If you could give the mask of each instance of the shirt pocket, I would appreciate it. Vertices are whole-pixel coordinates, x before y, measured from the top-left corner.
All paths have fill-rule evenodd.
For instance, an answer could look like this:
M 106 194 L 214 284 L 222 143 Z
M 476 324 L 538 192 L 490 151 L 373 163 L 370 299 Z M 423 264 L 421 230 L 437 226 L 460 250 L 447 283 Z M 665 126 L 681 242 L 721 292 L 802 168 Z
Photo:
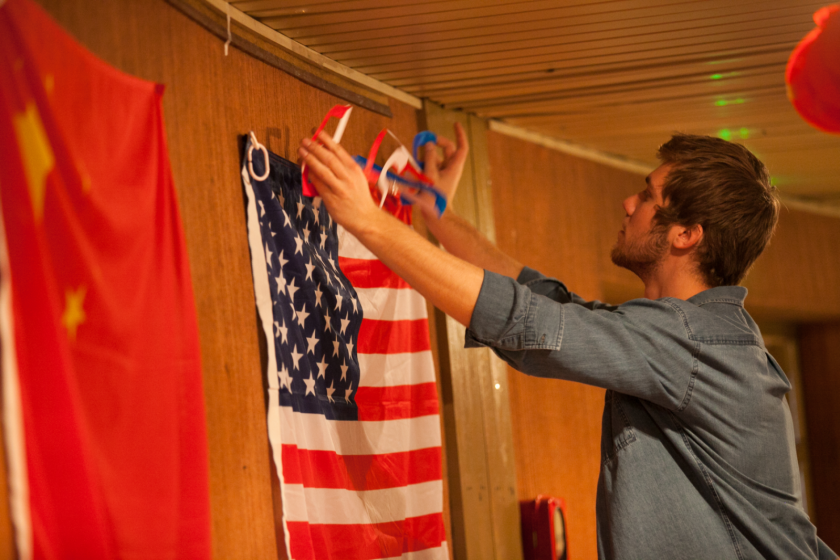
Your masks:
M 614 461 L 619 453 L 638 440 L 626 410 L 630 404 L 627 400 L 633 398 L 614 391 L 608 390 L 605 396 L 605 406 L 602 424 L 602 437 L 601 441 L 602 463 L 607 466 Z

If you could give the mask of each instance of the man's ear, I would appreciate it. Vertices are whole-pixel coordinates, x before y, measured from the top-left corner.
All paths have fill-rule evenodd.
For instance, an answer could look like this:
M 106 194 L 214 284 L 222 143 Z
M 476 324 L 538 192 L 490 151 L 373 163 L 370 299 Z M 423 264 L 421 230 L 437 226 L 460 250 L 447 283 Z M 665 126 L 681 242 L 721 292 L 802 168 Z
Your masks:
M 685 251 L 690 250 L 698 246 L 699 243 L 702 239 L 704 234 L 702 225 L 697 224 L 689 227 L 683 226 L 675 226 L 676 230 L 676 235 L 673 242 L 673 247 L 676 249 Z

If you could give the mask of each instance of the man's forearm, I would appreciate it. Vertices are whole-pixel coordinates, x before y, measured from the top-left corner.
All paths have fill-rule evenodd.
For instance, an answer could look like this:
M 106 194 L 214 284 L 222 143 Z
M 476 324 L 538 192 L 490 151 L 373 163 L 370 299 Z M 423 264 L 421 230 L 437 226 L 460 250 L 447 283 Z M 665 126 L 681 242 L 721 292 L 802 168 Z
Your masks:
M 401 222 L 384 212 L 379 212 L 374 218 L 352 233 L 385 264 L 406 281 L 434 305 L 464 325 L 468 326 L 483 282 L 484 272 L 480 267 L 439 249 Z
M 500 250 L 466 220 L 449 210 L 439 219 L 429 217 L 426 221 L 428 229 L 448 252 L 480 268 L 489 270 L 515 279 L 522 270 L 523 265 Z

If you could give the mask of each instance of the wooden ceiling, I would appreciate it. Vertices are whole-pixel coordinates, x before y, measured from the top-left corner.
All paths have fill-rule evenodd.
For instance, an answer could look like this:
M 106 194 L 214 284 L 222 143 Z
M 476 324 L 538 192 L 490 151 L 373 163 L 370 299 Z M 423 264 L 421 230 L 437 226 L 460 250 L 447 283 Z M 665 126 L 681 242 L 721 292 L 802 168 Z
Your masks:
M 653 165 L 656 148 L 675 131 L 714 135 L 745 144 L 768 164 L 776 185 L 786 196 L 840 207 L 840 136 L 824 134 L 804 123 L 787 100 L 784 79 L 785 63 L 796 44 L 814 27 L 812 14 L 829 0 L 602 0 L 451 0 L 418 2 L 414 0 L 231 0 L 230 4 L 292 39 L 340 63 L 411 94 L 549 136 Z

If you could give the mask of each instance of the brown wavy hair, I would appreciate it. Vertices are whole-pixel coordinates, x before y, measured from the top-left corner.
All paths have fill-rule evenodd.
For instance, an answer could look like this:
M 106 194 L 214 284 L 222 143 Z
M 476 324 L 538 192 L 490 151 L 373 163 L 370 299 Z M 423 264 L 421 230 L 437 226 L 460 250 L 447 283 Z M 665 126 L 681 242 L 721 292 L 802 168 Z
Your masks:
M 769 173 L 764 164 L 742 145 L 707 136 L 676 134 L 658 149 L 658 157 L 663 163 L 672 166 L 665 180 L 662 196 L 666 204 L 658 209 L 654 219 L 657 226 L 664 228 L 676 224 L 689 227 L 698 224 L 702 226 L 704 234 L 695 254 L 700 274 L 708 286 L 738 285 L 752 265 L 768 244 L 777 224 L 780 206 L 775 187 L 771 185 Z

